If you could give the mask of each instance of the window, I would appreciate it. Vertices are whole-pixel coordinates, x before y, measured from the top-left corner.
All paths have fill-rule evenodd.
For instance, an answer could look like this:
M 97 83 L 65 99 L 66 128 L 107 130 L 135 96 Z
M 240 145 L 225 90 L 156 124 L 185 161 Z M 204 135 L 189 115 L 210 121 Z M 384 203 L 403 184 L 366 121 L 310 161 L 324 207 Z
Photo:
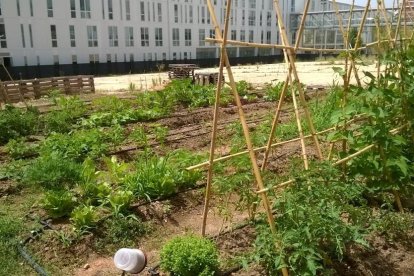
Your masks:
M 191 42 L 192 38 L 191 33 L 191 29 L 185 29 L 185 46 L 191 46 Z
M 34 46 L 33 41 L 33 37 L 32 26 L 33 25 L 29 24 L 29 32 L 30 46 L 32 49 Z
M 155 28 L 155 45 L 158 46 L 163 46 L 162 29 L 163 28 Z
M 263 22 L 263 15 L 261 10 L 260 12 L 259 23 L 260 21 L 259 25 L 262 26 Z
M 245 30 L 240 30 L 240 41 L 244 41 L 243 42 L 246 40 L 245 35 Z
M 133 47 L 134 45 L 134 40 L 133 27 L 125 27 L 125 43 L 126 47 Z
M 205 7 L 203 7 L 205 6 L 201 7 L 201 14 L 202 18 L 201 23 L 204 24 L 205 24 Z
M 131 20 L 130 4 L 130 0 L 125 0 L 126 17 L 126 19 L 127 21 Z
M 162 58 L 165 62 L 166 58 L 166 53 L 164 53 L 166 52 L 162 53 Z
M 245 10 L 242 10 L 242 26 L 246 25 L 245 24 Z
M 81 18 L 85 18 L 90 19 L 91 17 L 91 11 L 90 4 L 90 0 L 80 0 L 80 6 Z
M 99 63 L 99 54 L 90 54 L 89 57 L 89 62 L 92 63 Z
M 215 38 L 215 30 L 214 29 L 210 29 L 209 36 L 211 38 Z M 213 41 L 212 43 L 211 41 L 210 45 L 214 45 Z
M 251 26 L 255 26 L 256 16 L 256 11 L 252 10 L 250 11 L 249 12 L 248 25 Z
M 177 60 L 177 53 L 175 52 L 173 52 L 173 60 Z
M 157 5 L 158 9 L 157 7 L 158 11 L 158 22 L 162 22 L 162 5 L 163 4 L 159 3 Z
M 2 15 L 1 2 L 0 0 L 0 15 Z
M 256 9 L 256 0 L 249 0 L 249 8 L 254 9 Z
M 47 0 L 47 11 L 48 17 L 53 17 L 53 4 L 52 0 Z
M 112 59 L 112 58 L 111 54 L 107 54 L 107 63 L 111 63 Z
M 32 16 L 34 16 L 33 7 L 33 0 L 30 0 L 29 3 L 30 12 L 30 16 L 34 17 Z M 1 16 L 1 11 L 0 14 Z
M 20 24 L 21 35 L 22 43 L 22 47 L 24 48 L 26 47 L 25 38 L 24 32 L 24 28 L 23 24 Z
M 5 30 L 5 26 L 4 24 L 0 24 L 0 48 L 7 48 L 6 34 Z
M 75 0 L 70 0 L 70 4 L 71 18 L 76 18 L 76 5 Z
M 134 55 L 132 52 L 129 57 L 129 61 L 132 62 L 134 62 Z
M 295 12 L 295 0 L 291 0 L 291 12 Z
M 16 0 L 17 14 L 19 17 L 21 15 L 20 8 L 20 0 Z
M 178 4 L 174 4 L 174 22 L 177 23 L 178 23 Z
M 145 6 L 143 1 L 141 1 L 140 4 L 141 20 L 141 21 L 145 21 Z
M 77 55 L 72 55 L 72 64 L 77 64 Z
M 141 27 L 141 46 L 146 47 L 150 46 L 149 45 L 149 29 L 146 27 Z
M 205 29 L 199 29 L 199 46 L 205 46 Z
M 193 23 L 193 6 L 189 6 L 189 23 Z
M 237 31 L 235 30 L 231 30 L 231 40 L 237 40 Z
M 118 35 L 117 26 L 110 26 L 108 27 L 109 41 L 109 46 L 112 47 L 118 47 Z
M 76 47 L 75 29 L 74 25 L 70 25 L 69 27 L 70 39 L 70 46 L 72 47 Z
M 98 26 L 87 26 L 87 31 L 88 47 L 98 47 L 97 27 Z
M 271 27 L 272 21 L 272 13 L 271 12 L 267 12 L 267 26 Z
M 266 42 L 267 44 L 271 44 L 271 31 L 267 31 L 266 38 Z
M 51 33 L 52 47 L 54 47 L 54 48 L 58 46 L 57 42 L 57 38 L 56 25 L 51 25 L 50 27 Z
M 254 31 L 253 30 L 249 30 L 249 43 L 250 43 L 254 42 Z
M 113 5 L 112 0 L 108 0 L 108 19 L 112 20 L 113 18 Z
M 179 46 L 179 29 L 177 28 L 173 28 L 172 33 L 173 42 L 173 46 Z

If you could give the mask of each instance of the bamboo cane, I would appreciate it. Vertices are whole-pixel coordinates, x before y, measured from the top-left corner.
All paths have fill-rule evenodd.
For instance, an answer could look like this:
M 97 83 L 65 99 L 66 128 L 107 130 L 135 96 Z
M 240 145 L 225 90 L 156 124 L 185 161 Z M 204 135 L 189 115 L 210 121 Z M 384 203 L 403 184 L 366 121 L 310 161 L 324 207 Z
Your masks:
M 376 144 L 372 144 L 368 146 L 367 146 L 356 152 L 348 156 L 333 163 L 333 166 L 337 166 L 341 164 L 345 163 L 354 158 L 366 152 L 376 146 L 374 145 Z M 261 194 L 266 192 L 272 189 L 277 189 L 283 187 L 285 187 L 295 182 L 294 178 L 287 181 L 279 184 L 256 191 L 257 194 Z M 399 131 L 408 126 L 408 124 L 405 125 L 401 126 L 390 131 L 390 134 L 396 135 Z
M 252 165 L 254 174 L 256 179 L 256 183 L 259 189 L 265 188 L 263 182 L 256 158 L 251 141 L 249 131 L 244 114 L 241 103 L 240 98 L 238 94 L 235 82 L 230 63 L 228 58 L 226 50 L 224 50 L 223 55 L 230 83 L 231 88 L 237 105 L 240 119 L 243 129 L 244 134 Z M 268 222 L 272 232 L 274 235 L 276 232 L 276 226 L 273 215 L 268 198 L 266 194 L 261 195 L 263 205 L 266 211 Z M 217 20 L 211 0 L 207 0 L 207 4 L 212 22 L 216 31 L 216 35 L 219 39 L 223 39 L 221 33 L 219 29 L 219 25 Z M 288 271 L 286 267 L 282 267 L 282 272 L 284 276 L 288 276 Z M 279 249 L 279 245 L 276 241 L 275 246 L 278 251 Z
M 303 87 L 298 86 L 299 98 L 304 109 L 305 117 L 307 120 L 311 134 L 313 135 L 313 138 L 317 152 L 317 156 L 321 159 L 323 159 L 323 157 L 320 145 L 318 139 L 309 110 L 304 94 Z M 278 22 L 279 30 L 282 37 L 282 44 L 289 47 L 289 43 L 285 26 L 282 20 L 282 12 L 281 12 L 279 0 L 273 0 L 274 5 Z M 299 77 L 297 71 L 295 63 L 295 55 L 293 51 L 287 51 L 288 58 L 290 63 L 292 67 L 292 71 L 294 78 L 294 82 L 300 83 Z
M 277 126 L 285 96 L 285 94 L 287 91 L 289 81 L 291 78 L 292 71 L 292 67 L 293 66 L 289 65 L 288 72 L 280 97 L 276 110 L 272 124 L 271 131 L 268 138 L 267 147 L 265 152 L 261 169 L 263 171 L 266 167 L 271 147 Z M 297 50 L 300 44 L 307 14 L 309 9 L 310 4 L 310 0 L 307 0 L 301 21 L 299 30 L 297 35 L 296 42 L 294 49 Z M 305 151 L 304 159 L 306 156 L 306 149 Z M 286 55 L 284 52 L 285 57 L 286 59 Z M 307 162 L 303 161 L 307 164 Z M 294 93 L 294 91 L 291 92 Z
M 213 119 L 213 124 L 212 128 L 211 141 L 209 161 L 209 166 L 207 176 L 207 183 L 205 191 L 205 196 L 203 213 L 202 230 L 202 236 L 205 236 L 206 232 L 206 227 L 209 205 L 211 194 L 211 189 L 213 174 L 214 163 L 213 163 L 215 152 L 215 147 L 217 131 L 217 124 L 219 116 L 220 97 L 223 81 L 224 59 L 224 54 L 226 50 L 226 41 L 228 33 L 229 25 L 229 19 L 231 0 L 227 1 L 226 14 L 224 29 L 224 33 L 223 42 L 221 45 L 221 49 L 219 70 L 219 74 L 217 87 L 216 92 Z

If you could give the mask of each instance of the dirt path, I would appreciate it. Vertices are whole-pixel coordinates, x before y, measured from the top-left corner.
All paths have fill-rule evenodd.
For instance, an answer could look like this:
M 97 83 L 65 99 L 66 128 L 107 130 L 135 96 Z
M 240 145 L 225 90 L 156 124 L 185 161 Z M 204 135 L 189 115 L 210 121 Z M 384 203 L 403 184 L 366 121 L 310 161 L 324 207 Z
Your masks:
M 95 86 L 98 92 L 111 93 L 118 91 L 128 91 L 131 83 L 138 91 L 155 89 L 168 81 L 168 72 L 158 72 L 160 73 L 140 74 L 136 74 L 108 77 L 99 77 L 95 78 Z M 276 64 L 263 64 L 253 65 L 233 66 L 233 72 L 236 81 L 244 80 L 255 85 L 263 86 L 266 83 L 270 83 L 274 81 L 281 81 L 285 79 L 287 70 L 284 63 Z M 327 62 L 296 62 L 299 77 L 301 82 L 310 85 L 323 85 L 327 86 L 332 85 L 335 80 L 341 82 L 338 75 L 333 72 L 333 67 L 343 67 L 343 62 Z M 373 63 L 372 65 L 359 65 L 358 67 L 361 77 L 365 75 L 361 71 L 367 71 L 375 74 L 377 69 Z M 218 72 L 217 68 L 198 69 L 196 72 Z M 353 77 L 351 82 L 356 83 Z M 226 72 L 225 76 L 228 81 Z M 362 78 L 363 81 L 368 79 Z

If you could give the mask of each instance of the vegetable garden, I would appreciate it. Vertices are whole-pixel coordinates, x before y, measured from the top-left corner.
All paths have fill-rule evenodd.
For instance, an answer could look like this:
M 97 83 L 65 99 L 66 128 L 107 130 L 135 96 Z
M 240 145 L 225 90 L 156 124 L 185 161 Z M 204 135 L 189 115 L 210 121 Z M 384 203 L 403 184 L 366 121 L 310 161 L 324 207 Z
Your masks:
M 319 94 L 308 90 L 295 73 L 294 47 L 284 44 L 287 67 L 287 79 L 258 90 L 245 81 L 234 82 L 225 50 L 228 20 L 224 23 L 223 40 L 216 18 L 212 16 L 221 50 L 218 87 L 193 85 L 190 80 L 174 80 L 161 91 L 132 94 L 127 100 L 105 95 L 88 103 L 76 96 L 63 96 L 52 90 L 49 96 L 54 105 L 48 110 L 40 112 L 36 107 L 19 108 L 7 105 L 0 112 L 0 214 L 0 275 L 35 274 L 30 266 L 23 265 L 23 255 L 40 274 L 63 275 L 87 275 L 90 261 L 108 259 L 120 247 L 141 248 L 148 253 L 152 273 L 158 270 L 176 275 L 275 275 L 279 273 L 295 275 L 409 275 L 413 272 L 414 142 L 413 118 L 414 114 L 414 43 L 412 38 L 397 40 L 400 30 L 389 30 L 389 40 L 378 41 L 378 74 L 364 73 L 369 82 L 359 85 L 351 85 L 351 74 L 359 81 L 360 31 L 352 48 L 342 52 L 344 68 L 333 68 L 341 80 Z M 228 72 L 229 84 L 221 82 L 224 67 Z M 117 272 L 107 267 L 109 275 Z M 228 12 L 232 1 L 227 1 Z M 213 6 L 207 2 L 213 15 Z

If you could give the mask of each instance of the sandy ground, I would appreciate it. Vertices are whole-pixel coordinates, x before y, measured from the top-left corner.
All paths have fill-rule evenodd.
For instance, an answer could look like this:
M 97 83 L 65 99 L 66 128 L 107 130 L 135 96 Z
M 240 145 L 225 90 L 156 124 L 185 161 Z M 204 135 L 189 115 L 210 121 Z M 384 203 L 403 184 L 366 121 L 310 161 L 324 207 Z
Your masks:
M 134 84 L 136 90 L 151 90 L 160 86 L 168 81 L 168 76 L 167 72 L 159 72 L 161 73 L 139 74 L 134 74 L 111 77 L 99 77 L 95 78 L 95 86 L 97 91 L 102 92 L 106 92 L 125 91 L 129 90 L 130 84 Z M 283 62 L 277 64 L 266 64 L 254 65 L 232 66 L 233 72 L 236 81 L 245 80 L 250 83 L 258 85 L 286 79 L 286 66 Z M 322 85 L 326 86 L 331 85 L 336 81 L 342 81 L 337 74 L 333 71 L 333 67 L 343 67 L 343 61 L 334 62 L 329 62 L 297 62 L 297 71 L 301 82 L 310 85 Z M 377 70 L 375 64 L 366 66 L 358 65 L 359 74 L 361 78 L 364 76 L 363 71 L 368 71 L 374 74 Z M 196 72 L 218 72 L 218 67 L 197 70 Z M 356 83 L 353 77 L 351 82 Z M 225 75 L 227 81 L 228 80 L 227 73 Z

